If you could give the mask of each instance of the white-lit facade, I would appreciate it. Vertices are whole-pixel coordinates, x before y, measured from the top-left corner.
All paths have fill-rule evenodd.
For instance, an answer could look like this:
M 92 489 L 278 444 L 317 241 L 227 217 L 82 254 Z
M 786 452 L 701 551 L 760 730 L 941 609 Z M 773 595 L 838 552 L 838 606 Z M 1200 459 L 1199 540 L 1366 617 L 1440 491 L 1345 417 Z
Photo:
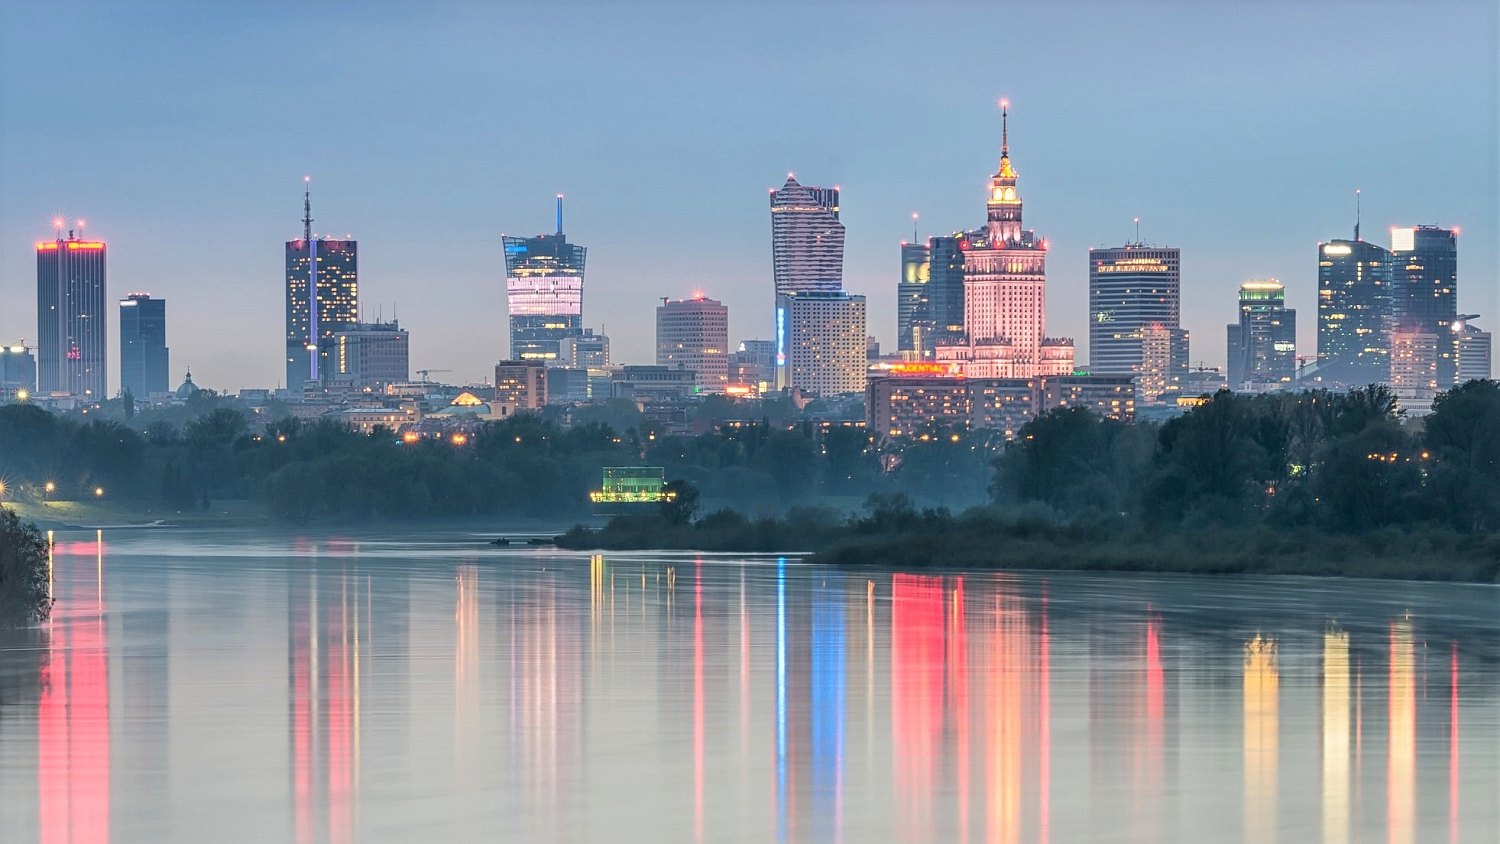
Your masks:
M 779 346 L 785 349 L 786 386 L 823 396 L 863 392 L 866 386 L 868 369 L 865 297 L 839 292 L 810 292 L 779 297 L 777 311 Z

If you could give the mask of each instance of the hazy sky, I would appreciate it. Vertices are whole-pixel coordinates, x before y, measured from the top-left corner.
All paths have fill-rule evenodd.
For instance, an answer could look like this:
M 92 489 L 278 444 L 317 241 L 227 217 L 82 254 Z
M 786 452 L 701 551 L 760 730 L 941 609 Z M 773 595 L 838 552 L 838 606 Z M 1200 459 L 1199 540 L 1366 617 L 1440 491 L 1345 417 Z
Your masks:
M 1049 240 L 1047 334 L 1077 337 L 1085 361 L 1087 248 L 1131 240 L 1136 215 L 1146 242 L 1182 247 L 1184 325 L 1192 331 L 1192 360 L 1221 364 L 1237 285 L 1248 278 L 1280 277 L 1298 311 L 1301 352 L 1315 354 L 1316 241 L 1350 236 L 1355 188 L 1363 189 L 1366 238 L 1387 246 L 1390 225 L 1460 225 L 1459 308 L 1500 327 L 1497 159 L 1497 14 L 1495 2 L 1293 3 L 761 4 L 122 3 L 104 6 L 11 0 L 0 5 L 0 341 L 36 337 L 34 245 L 57 214 L 88 219 L 87 234 L 109 241 L 110 301 L 139 290 L 167 298 L 174 384 L 188 364 L 203 387 L 274 386 L 284 375 L 283 241 L 300 233 L 302 176 L 313 176 L 315 232 L 358 238 L 365 317 L 395 312 L 412 334 L 411 367 L 454 370 L 444 380 L 479 381 L 508 350 L 500 235 L 551 232 L 554 194 L 567 194 L 567 235 L 590 249 L 584 322 L 611 335 L 616 361 L 653 363 L 656 299 L 700 289 L 730 305 L 732 340 L 769 336 L 772 285 L 767 192 L 793 170 L 804 184 L 842 186 L 847 290 L 869 296 L 870 331 L 893 348 L 899 247 L 918 211 L 922 236 L 982 224 L 985 184 L 999 157 L 999 97 L 1012 100 L 1011 142 L 1029 226 Z M 111 306 L 111 390 L 119 387 Z

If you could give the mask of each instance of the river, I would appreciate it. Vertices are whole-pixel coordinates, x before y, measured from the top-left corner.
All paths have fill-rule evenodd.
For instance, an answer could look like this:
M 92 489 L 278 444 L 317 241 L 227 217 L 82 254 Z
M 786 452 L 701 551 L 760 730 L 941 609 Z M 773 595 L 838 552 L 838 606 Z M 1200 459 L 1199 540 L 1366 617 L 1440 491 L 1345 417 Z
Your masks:
M 775 557 L 649 553 L 583 554 L 517 545 L 498 549 L 474 533 L 361 531 L 338 535 L 266 531 L 157 529 L 58 534 L 53 563 L 54 619 L 36 630 L 6 635 L 0 648 L 0 840 L 7 842 L 740 842 L 1404 842 L 1495 841 L 1500 830 L 1500 642 L 1496 587 L 1341 580 L 1120 575 L 836 571 Z

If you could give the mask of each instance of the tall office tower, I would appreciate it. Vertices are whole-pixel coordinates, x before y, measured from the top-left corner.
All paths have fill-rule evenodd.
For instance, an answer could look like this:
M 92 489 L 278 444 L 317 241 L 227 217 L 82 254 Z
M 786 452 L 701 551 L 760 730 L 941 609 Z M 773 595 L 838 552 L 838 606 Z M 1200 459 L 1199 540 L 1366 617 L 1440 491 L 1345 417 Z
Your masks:
M 1241 285 L 1239 295 L 1239 322 L 1227 326 L 1229 389 L 1240 390 L 1249 384 L 1251 390 L 1261 390 L 1289 383 L 1296 376 L 1296 341 L 1295 310 L 1286 308 L 1284 284 L 1274 279 L 1248 281 Z
M 1044 357 L 1045 241 L 1038 239 L 1033 231 L 1022 229 L 1022 200 L 1017 190 L 1017 176 L 1008 153 L 1008 109 L 1002 109 L 1002 153 L 998 170 L 991 178 L 986 200 L 987 227 L 966 233 L 958 243 L 963 259 L 963 337 L 935 349 L 937 361 L 959 363 L 967 376 L 991 378 L 1034 377 L 1045 369 L 1072 370 L 1072 341 L 1050 343 Z M 935 278 L 938 257 L 934 248 L 932 273 Z
M 357 242 L 353 240 L 335 240 L 312 236 L 309 190 L 304 197 L 304 231 L 301 239 L 285 242 L 286 286 L 286 387 L 298 388 L 306 381 L 321 381 L 331 376 L 327 365 L 335 347 L 334 334 L 358 322 L 358 293 Z
M 788 341 L 788 296 L 809 293 L 836 293 L 842 291 L 843 252 L 845 231 L 839 219 L 839 190 L 800 185 L 790 173 L 782 188 L 770 192 L 775 303 L 775 386 L 782 389 L 791 386 Z
M 1455 325 L 1458 344 L 1458 374 L 1457 383 L 1462 384 L 1472 380 L 1487 380 L 1491 378 L 1492 370 L 1492 333 L 1480 329 L 1472 324 L 1472 320 L 1478 318 L 1478 314 L 1460 314 Z
M 839 190 L 800 185 L 790 173 L 782 189 L 771 191 L 770 198 L 775 292 L 778 296 L 795 293 L 818 292 L 836 292 L 841 291 L 845 229 L 839 218 Z
M 543 362 L 535 360 L 525 361 L 510 360 L 497 363 L 495 370 L 495 398 L 498 403 L 514 406 L 518 410 L 540 409 L 548 403 L 548 391 L 547 368 Z
M 557 197 L 557 230 L 555 234 L 532 237 L 503 237 L 507 274 L 507 294 L 510 328 L 510 350 L 512 359 L 556 362 L 560 356 L 562 339 L 582 335 L 582 309 L 586 248 L 566 241 L 563 231 L 562 198 Z
M 964 334 L 964 250 L 966 246 L 966 235 L 957 233 L 949 236 L 937 236 L 929 238 L 927 246 L 929 255 L 927 292 L 929 315 L 932 322 L 932 342 L 928 344 L 929 351 L 940 342 L 961 339 Z
M 38 388 L 41 393 L 64 393 L 91 401 L 107 400 L 107 336 L 106 243 L 80 240 L 69 229 L 67 239 L 37 243 L 38 321 Z
M 902 242 L 901 247 L 901 273 L 897 292 L 898 350 L 917 360 L 925 359 L 931 347 L 933 325 L 928 292 L 930 273 L 930 248 L 924 244 Z
M 593 333 L 593 329 L 585 328 L 582 334 L 566 337 L 559 342 L 559 365 L 572 368 L 589 369 L 598 369 L 607 368 L 611 363 L 609 339 L 606 335 Z
M 728 382 L 728 308 L 720 302 L 699 295 L 688 300 L 666 300 L 656 309 L 656 365 L 690 370 L 696 373 L 696 385 L 701 392 L 722 392 Z
M 1180 329 L 1180 250 L 1176 248 L 1147 246 L 1139 241 L 1116 248 L 1091 249 L 1089 264 L 1089 372 L 1095 375 L 1132 375 L 1142 371 L 1144 331 L 1153 327 L 1168 330 Z
M 1392 262 L 1393 322 L 1396 331 L 1418 334 L 1429 334 L 1438 338 L 1437 359 L 1437 381 L 1440 389 L 1445 390 L 1454 385 L 1457 375 L 1457 334 L 1452 328 L 1457 316 L 1457 231 L 1434 226 L 1392 228 Z
M 410 378 L 409 359 L 409 333 L 393 320 L 386 322 L 352 324 L 337 332 L 334 337 L 334 354 L 331 360 L 332 373 L 328 375 L 326 380 L 350 381 L 355 388 L 382 392 L 389 384 L 409 382 Z
M 1170 401 L 1181 395 L 1189 364 L 1189 333 L 1184 329 L 1151 324 L 1140 331 L 1140 360 L 1136 382 L 1138 403 L 1154 403 Z M 1090 372 L 1095 375 L 1119 373 Z
M 823 396 L 862 392 L 867 384 L 866 329 L 866 301 L 864 296 L 855 296 L 842 292 L 809 292 L 784 296 L 787 340 L 787 386 Z
M 1318 338 L 1317 357 L 1320 374 L 1325 382 L 1353 386 L 1387 382 L 1390 372 L 1390 337 L 1392 326 L 1392 261 L 1390 252 L 1361 238 L 1359 218 L 1357 213 L 1353 240 L 1334 240 L 1319 245 L 1318 296 Z
M 36 359 L 31 350 L 25 346 L 24 341 L 8 346 L 0 346 L 0 393 L 12 395 L 24 390 L 28 394 L 36 392 L 36 380 L 37 372 Z
M 166 342 L 166 303 L 164 299 L 153 299 L 149 294 L 135 293 L 120 301 L 120 344 L 121 392 L 129 391 L 135 399 L 145 401 L 152 393 L 165 393 L 170 390 L 169 375 L 169 352 Z

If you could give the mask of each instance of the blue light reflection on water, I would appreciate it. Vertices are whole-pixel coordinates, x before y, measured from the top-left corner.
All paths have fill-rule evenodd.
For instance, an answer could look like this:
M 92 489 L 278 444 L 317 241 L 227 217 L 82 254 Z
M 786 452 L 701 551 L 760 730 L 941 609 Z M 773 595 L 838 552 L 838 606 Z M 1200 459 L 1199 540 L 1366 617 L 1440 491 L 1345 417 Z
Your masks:
M 821 570 L 788 558 L 652 554 L 573 555 L 555 550 L 497 549 L 454 535 L 355 538 L 183 531 L 58 538 L 55 620 L 0 645 L 0 841 L 166 841 L 643 840 L 796 841 L 927 840 L 1493 840 L 1500 822 L 1494 797 L 1500 786 L 1500 652 L 1494 587 L 1308 580 L 923 572 L 917 577 Z M 851 760 L 870 775 L 849 782 Z

